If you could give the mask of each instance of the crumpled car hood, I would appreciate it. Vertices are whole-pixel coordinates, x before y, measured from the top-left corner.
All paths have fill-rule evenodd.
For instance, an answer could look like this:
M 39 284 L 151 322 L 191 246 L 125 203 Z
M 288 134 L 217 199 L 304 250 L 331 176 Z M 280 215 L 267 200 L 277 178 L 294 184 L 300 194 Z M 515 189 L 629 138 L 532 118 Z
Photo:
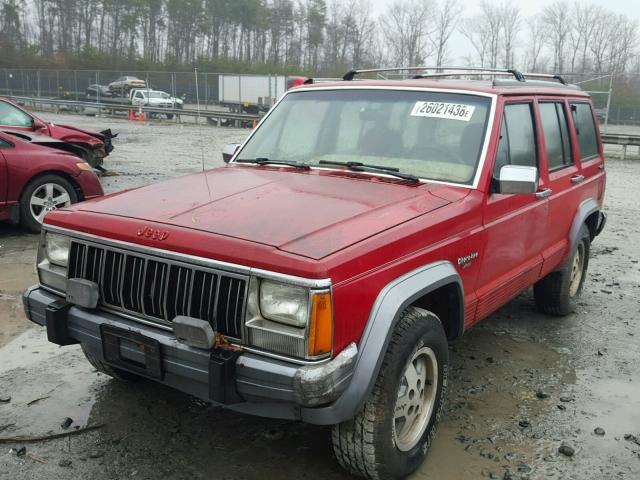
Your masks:
M 314 171 L 301 172 L 267 167 L 241 166 L 230 166 L 159 183 L 74 206 L 76 210 L 141 219 L 146 225 L 150 222 L 200 230 L 272 246 L 281 250 L 314 259 L 320 259 L 383 231 L 448 204 L 451 202 L 432 194 L 428 185 L 413 185 L 376 177 L 354 178 L 340 172 Z

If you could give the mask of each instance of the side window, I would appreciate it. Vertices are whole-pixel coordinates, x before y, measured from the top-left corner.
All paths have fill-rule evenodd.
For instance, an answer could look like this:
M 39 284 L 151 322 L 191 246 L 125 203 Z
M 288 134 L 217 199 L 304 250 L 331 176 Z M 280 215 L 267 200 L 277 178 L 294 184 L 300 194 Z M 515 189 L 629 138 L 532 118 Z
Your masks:
M 14 106 L 4 101 L 0 101 L 0 125 L 24 127 L 32 127 L 33 124 L 32 117 Z
M 529 102 L 520 104 L 509 104 L 505 105 L 501 135 L 495 162 L 493 174 L 494 178 L 499 178 L 500 169 L 505 165 L 538 166 L 534 126 L 532 111 L 532 106 Z
M 581 159 L 588 159 L 599 155 L 598 143 L 593 114 L 592 113 L 591 105 L 587 103 L 573 103 L 571 107 L 573 117 L 579 142 L 580 154 Z
M 544 136 L 548 161 L 548 167 L 550 171 L 570 165 L 574 162 L 573 161 L 567 124 L 566 112 L 562 103 L 552 102 L 539 103 L 540 113 Z

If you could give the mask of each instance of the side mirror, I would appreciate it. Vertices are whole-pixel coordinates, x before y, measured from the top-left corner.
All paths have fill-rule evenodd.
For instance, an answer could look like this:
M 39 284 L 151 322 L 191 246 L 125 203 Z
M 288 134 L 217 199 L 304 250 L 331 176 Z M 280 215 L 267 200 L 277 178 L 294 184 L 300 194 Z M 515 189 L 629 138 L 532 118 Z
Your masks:
M 32 122 L 33 126 L 33 130 L 36 131 L 44 129 L 46 129 L 46 125 L 44 122 L 37 118 L 33 118 Z
M 222 154 L 223 160 L 225 163 L 229 163 L 229 162 L 232 158 L 240 146 L 240 144 L 227 144 L 224 148 Z
M 497 193 L 506 194 L 528 194 L 535 193 L 538 188 L 538 169 L 535 167 L 511 165 L 506 165 L 501 168 L 499 177 L 497 181 Z

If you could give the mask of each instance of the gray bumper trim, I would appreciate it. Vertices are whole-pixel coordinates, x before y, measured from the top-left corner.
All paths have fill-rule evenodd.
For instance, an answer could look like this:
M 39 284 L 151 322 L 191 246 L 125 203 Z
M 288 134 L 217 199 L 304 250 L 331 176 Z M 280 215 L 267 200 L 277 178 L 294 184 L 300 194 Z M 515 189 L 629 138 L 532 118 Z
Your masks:
M 240 355 L 236 362 L 236 389 L 246 402 L 224 406 L 233 410 L 262 416 L 289 419 L 301 419 L 300 408 L 332 402 L 345 390 L 351 377 L 357 351 L 356 345 L 351 345 L 332 361 L 315 366 L 303 366 L 246 352 Z M 178 341 L 172 332 L 151 327 L 103 311 L 84 309 L 75 306 L 68 309 L 67 326 L 69 336 L 77 340 L 95 356 L 104 360 L 100 328 L 104 324 L 134 331 L 158 341 L 161 345 L 163 370 L 165 374 L 162 383 L 210 402 L 209 389 L 209 351 L 190 347 Z M 46 308 L 52 303 L 63 298 L 37 286 L 27 289 L 23 296 L 25 313 L 30 320 L 40 325 L 46 325 Z

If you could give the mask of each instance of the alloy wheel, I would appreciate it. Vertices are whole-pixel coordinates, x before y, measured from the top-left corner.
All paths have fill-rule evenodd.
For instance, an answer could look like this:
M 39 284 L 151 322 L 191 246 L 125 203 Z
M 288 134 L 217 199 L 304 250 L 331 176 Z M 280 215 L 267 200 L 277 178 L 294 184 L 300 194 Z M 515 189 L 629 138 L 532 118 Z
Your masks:
M 45 215 L 49 212 L 58 208 L 69 206 L 71 202 L 70 196 L 66 189 L 60 185 L 55 183 L 45 183 L 37 188 L 33 193 L 29 201 L 30 211 L 33 216 L 38 223 L 42 223 Z
M 394 408 L 393 433 L 396 446 L 400 451 L 408 451 L 417 445 L 425 431 L 433 412 L 438 384 L 438 364 L 433 350 L 427 347 L 422 347 L 415 352 L 405 366 L 398 389 L 396 402 Z

